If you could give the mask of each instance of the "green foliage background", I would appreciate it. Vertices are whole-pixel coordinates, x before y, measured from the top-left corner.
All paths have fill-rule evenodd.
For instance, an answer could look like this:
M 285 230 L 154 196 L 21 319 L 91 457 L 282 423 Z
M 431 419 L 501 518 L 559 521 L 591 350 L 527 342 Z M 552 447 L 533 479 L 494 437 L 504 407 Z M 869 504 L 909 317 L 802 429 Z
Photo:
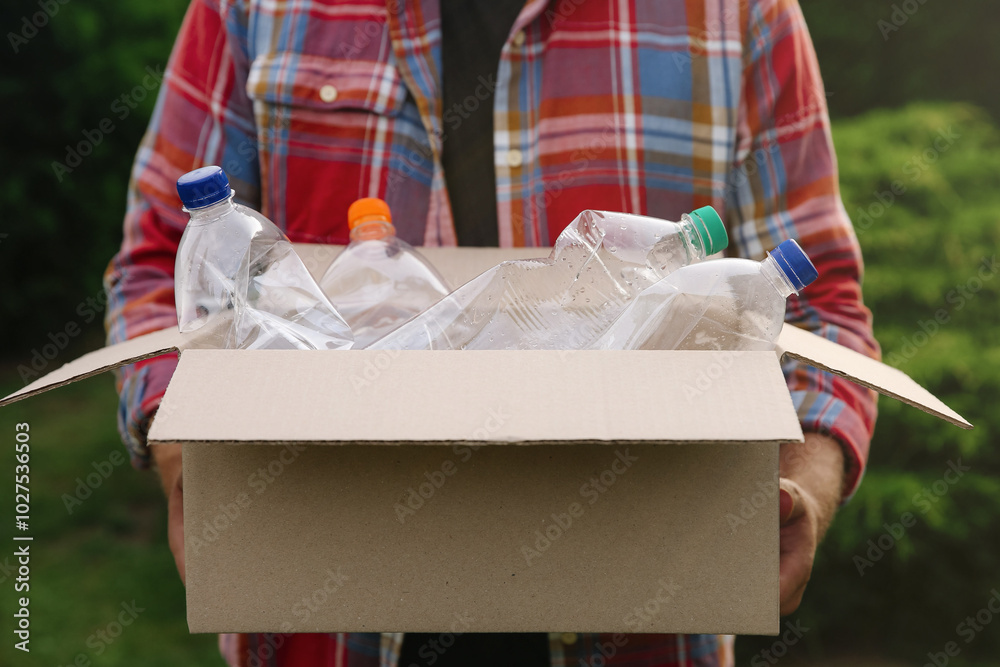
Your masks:
M 885 355 L 977 425 L 964 432 L 890 399 L 883 399 L 868 474 L 857 496 L 842 511 L 820 551 L 815 575 L 796 619 L 810 630 L 781 658 L 784 664 L 922 665 L 951 640 L 962 649 L 952 665 L 999 664 L 1000 623 L 988 624 L 968 643 L 956 632 L 960 622 L 981 610 L 1000 583 L 1000 454 L 993 445 L 1000 433 L 1000 365 L 998 297 L 1000 282 L 992 272 L 979 284 L 976 275 L 994 257 L 1000 232 L 1000 91 L 994 76 L 1000 67 L 1000 44 L 989 32 L 996 19 L 996 4 L 985 0 L 874 2 L 867 0 L 805 0 L 803 8 L 819 54 L 831 108 L 845 204 L 854 219 L 867 263 L 865 293 Z M 57 12 L 24 44 L 10 38 L 40 6 L 37 1 L 0 5 L 0 26 L 6 36 L 0 51 L 0 89 L 5 121 L 0 128 L 0 274 L 3 314 L 0 387 L 5 393 L 21 385 L 16 368 L 69 321 L 83 329 L 55 362 L 59 364 L 102 342 L 100 318 L 87 322 L 76 308 L 100 293 L 100 276 L 119 243 L 130 163 L 153 106 L 150 94 L 122 119 L 110 105 L 139 86 L 148 70 L 163 67 L 187 2 L 128 3 L 116 0 L 54 2 Z M 0 644 L 0 664 L 68 664 L 83 651 L 97 664 L 220 664 L 211 637 L 189 637 L 183 620 L 183 594 L 165 544 L 164 504 L 153 476 L 121 467 L 71 516 L 60 498 L 116 448 L 113 385 L 106 376 L 0 411 L 0 437 L 7 438 L 17 421 L 29 420 L 33 427 L 36 557 L 32 588 L 37 643 L 31 656 L 15 653 L 7 640 Z M 113 620 L 119 603 L 133 599 L 149 610 L 99 657 L 87 645 L 87 638 Z M 51 166 L 106 118 L 115 128 L 60 182 Z M 741 638 L 738 664 L 773 664 L 775 638 Z M 908 512 L 916 523 L 859 574 L 859 561 Z M 4 567 L 5 548 L 0 551 L 0 612 L 6 619 L 13 610 L 11 579 Z M 940 486 L 950 462 L 972 468 L 956 484 Z M 945 151 L 933 143 L 941 131 L 958 135 Z M 9 519 L 0 520 L 0 542 L 9 544 Z M 4 508 L 12 507 L 13 493 L 4 485 L 0 497 Z M 937 502 L 928 505 L 915 499 L 926 487 Z M 890 31 L 895 7 L 907 20 Z M 927 324 L 944 310 L 936 329 Z
M 988 625 L 968 644 L 955 628 L 987 605 L 994 589 L 1000 590 L 1000 451 L 994 446 L 1000 429 L 1000 413 L 993 407 L 1000 402 L 1000 307 L 1000 257 L 1000 132 L 984 111 L 966 104 L 917 104 L 896 111 L 879 110 L 833 124 L 845 205 L 854 220 L 866 261 L 865 299 L 875 316 L 875 331 L 884 355 L 976 425 L 975 431 L 963 431 L 892 399 L 880 398 L 876 433 L 865 479 L 854 499 L 841 510 L 820 551 L 817 567 L 798 617 L 811 629 L 792 653 L 809 661 L 835 654 L 890 656 L 918 666 L 953 640 L 963 651 L 951 664 L 997 664 L 1000 648 L 1000 625 Z M 740 641 L 740 654 L 749 661 L 774 644 L 772 637 Z M 908 512 L 916 522 L 897 540 L 890 532 Z M 942 480 L 952 464 L 971 468 L 952 485 Z M 949 130 L 958 136 L 944 152 L 934 148 L 934 141 Z

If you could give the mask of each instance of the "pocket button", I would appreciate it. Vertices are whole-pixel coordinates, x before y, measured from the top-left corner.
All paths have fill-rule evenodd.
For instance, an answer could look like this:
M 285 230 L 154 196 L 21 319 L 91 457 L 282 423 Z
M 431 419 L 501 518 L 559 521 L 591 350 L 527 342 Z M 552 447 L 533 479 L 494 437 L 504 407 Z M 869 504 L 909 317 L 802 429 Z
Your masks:
M 339 94 L 337 88 L 332 85 L 325 85 L 320 88 L 319 94 L 320 98 L 323 102 L 330 103 L 336 100 Z

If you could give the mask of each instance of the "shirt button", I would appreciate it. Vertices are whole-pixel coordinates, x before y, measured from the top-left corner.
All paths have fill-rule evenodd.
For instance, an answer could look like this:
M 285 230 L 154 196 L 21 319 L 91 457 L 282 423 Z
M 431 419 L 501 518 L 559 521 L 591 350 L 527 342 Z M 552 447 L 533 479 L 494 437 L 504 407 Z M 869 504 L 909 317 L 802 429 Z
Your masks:
M 576 644 L 578 637 L 576 633 L 562 633 L 560 638 L 563 644 L 568 645 Z
M 338 91 L 336 87 L 332 85 L 323 85 L 319 92 L 321 100 L 328 103 L 335 101 L 338 96 Z
M 521 151 L 517 149 L 513 149 L 508 151 L 506 156 L 508 165 L 513 168 L 520 167 L 523 163 L 523 155 Z
M 525 32 L 522 30 L 517 32 L 514 36 L 512 40 L 513 45 L 517 47 L 521 47 L 524 43 L 526 38 Z

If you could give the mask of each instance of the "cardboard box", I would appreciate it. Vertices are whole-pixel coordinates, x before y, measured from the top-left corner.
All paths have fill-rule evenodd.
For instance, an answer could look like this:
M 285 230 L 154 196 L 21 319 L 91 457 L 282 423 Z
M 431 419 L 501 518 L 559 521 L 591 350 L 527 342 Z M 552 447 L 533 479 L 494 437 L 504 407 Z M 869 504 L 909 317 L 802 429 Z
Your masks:
M 178 349 L 181 359 L 149 434 L 150 444 L 183 443 L 188 619 L 191 632 L 479 631 L 685 632 L 771 634 L 778 632 L 778 449 L 803 438 L 778 362 L 783 355 L 832 371 L 968 429 L 964 419 L 902 373 L 797 328 L 784 327 L 776 354 L 678 351 L 600 352 L 252 351 L 199 349 L 198 337 L 167 329 L 85 355 L 0 401 L 1 405 L 134 361 Z M 453 284 L 460 284 L 503 259 L 537 256 L 538 249 L 422 249 Z M 319 276 L 337 253 L 331 246 L 298 246 L 309 269 Z

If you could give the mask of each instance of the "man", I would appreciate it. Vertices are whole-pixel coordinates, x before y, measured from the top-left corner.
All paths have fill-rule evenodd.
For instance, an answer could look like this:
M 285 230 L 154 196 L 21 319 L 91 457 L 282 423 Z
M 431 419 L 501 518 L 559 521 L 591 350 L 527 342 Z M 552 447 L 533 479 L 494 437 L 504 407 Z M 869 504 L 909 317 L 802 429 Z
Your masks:
M 413 244 L 547 246 L 581 209 L 617 210 L 669 218 L 711 203 L 728 223 L 733 253 L 758 259 L 785 238 L 796 238 L 818 267 L 820 279 L 788 303 L 787 319 L 861 352 L 877 357 L 869 313 L 860 300 L 860 251 L 840 199 L 823 89 L 811 44 L 796 0 L 478 0 L 305 1 L 292 4 L 194 0 L 179 35 L 150 127 L 135 163 L 122 249 L 108 268 L 110 343 L 174 324 L 173 262 L 186 219 L 173 188 L 179 174 L 209 163 L 224 166 L 241 201 L 261 210 L 298 242 L 341 243 L 347 241 L 346 210 L 356 197 L 377 196 L 389 201 L 399 235 Z M 815 550 L 840 501 L 849 497 L 860 480 L 875 419 L 874 395 L 850 382 L 792 363 L 784 369 L 806 436 L 805 444 L 784 445 L 781 452 L 781 613 L 797 608 L 812 567 Z M 437 664 L 720 665 L 722 649 L 713 636 L 629 635 L 625 646 L 609 659 L 597 651 L 603 635 L 557 635 L 470 638 L 434 659 Z M 339 635 L 225 635 L 221 642 L 230 664 L 425 665 L 419 636 Z M 149 465 L 144 434 L 174 367 L 174 359 L 159 357 L 122 372 L 120 426 L 137 467 Z M 169 500 L 171 545 L 183 577 L 182 488 L 179 450 L 159 447 L 154 453 Z

